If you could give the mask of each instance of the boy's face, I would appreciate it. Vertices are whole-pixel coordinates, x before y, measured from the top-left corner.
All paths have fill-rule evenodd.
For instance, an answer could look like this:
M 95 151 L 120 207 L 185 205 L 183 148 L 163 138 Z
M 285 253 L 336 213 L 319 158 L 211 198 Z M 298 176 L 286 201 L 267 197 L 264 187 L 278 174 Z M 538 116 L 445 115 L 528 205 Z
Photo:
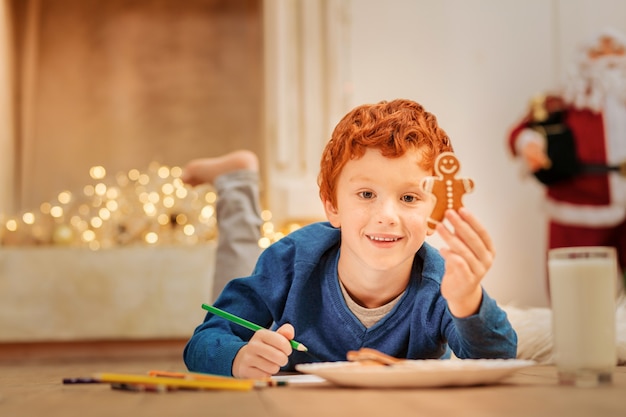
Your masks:
M 427 226 L 427 219 L 434 207 L 435 201 L 432 195 L 421 190 L 419 184 L 423 177 L 434 175 L 420 167 L 421 151 L 413 150 L 398 158 L 386 158 L 376 149 L 368 149 L 362 158 L 348 161 L 339 175 L 336 189 L 337 199 L 337 208 L 328 202 L 324 202 L 327 218 L 333 226 L 341 228 L 342 236 L 341 258 L 351 265 L 365 267 L 371 270 L 386 271 L 403 266 L 410 269 L 415 252 L 420 248 L 429 232 Z

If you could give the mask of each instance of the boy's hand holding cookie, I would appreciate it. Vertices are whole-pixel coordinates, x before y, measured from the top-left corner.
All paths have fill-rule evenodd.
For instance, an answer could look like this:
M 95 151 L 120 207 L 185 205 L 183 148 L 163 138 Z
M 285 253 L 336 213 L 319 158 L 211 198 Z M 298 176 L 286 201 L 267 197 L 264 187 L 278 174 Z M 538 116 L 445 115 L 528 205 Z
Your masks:
M 482 300 L 482 292 L 481 281 L 492 266 L 495 255 L 495 249 L 490 236 L 486 230 L 472 214 L 466 208 L 462 208 L 457 211 L 447 210 L 445 216 L 453 229 L 449 229 L 442 223 L 438 224 L 436 229 L 448 247 L 441 248 L 440 252 L 446 263 L 444 275 L 442 279 L 441 290 L 442 295 L 447 301 L 450 312 L 457 317 L 466 317 L 476 313 Z
M 421 185 L 424 190 L 433 193 L 437 201 L 432 213 L 428 220 L 428 226 L 436 229 L 444 241 L 448 246 L 439 250 L 446 263 L 446 268 L 441 287 L 442 296 L 446 299 L 451 313 L 457 317 L 466 317 L 476 313 L 482 300 L 482 292 L 481 281 L 492 265 L 495 254 L 494 246 L 487 231 L 469 211 L 463 207 L 462 196 L 474 190 L 474 183 L 472 179 L 455 177 L 460 169 L 460 163 L 454 154 L 450 152 L 441 153 L 435 162 L 435 171 L 437 176 L 424 178 Z M 445 218 L 451 227 L 446 227 L 442 222 Z

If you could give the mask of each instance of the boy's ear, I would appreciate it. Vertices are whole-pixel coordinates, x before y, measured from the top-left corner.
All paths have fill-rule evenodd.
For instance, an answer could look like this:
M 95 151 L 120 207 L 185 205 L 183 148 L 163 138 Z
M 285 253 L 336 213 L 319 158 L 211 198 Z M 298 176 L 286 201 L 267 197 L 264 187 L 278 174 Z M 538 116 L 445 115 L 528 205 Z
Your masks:
M 340 227 L 340 223 L 339 218 L 338 211 L 334 205 L 330 202 L 331 201 L 326 200 L 322 202 L 324 203 L 323 204 L 326 216 L 328 220 L 331 224 L 333 227 L 338 228 Z

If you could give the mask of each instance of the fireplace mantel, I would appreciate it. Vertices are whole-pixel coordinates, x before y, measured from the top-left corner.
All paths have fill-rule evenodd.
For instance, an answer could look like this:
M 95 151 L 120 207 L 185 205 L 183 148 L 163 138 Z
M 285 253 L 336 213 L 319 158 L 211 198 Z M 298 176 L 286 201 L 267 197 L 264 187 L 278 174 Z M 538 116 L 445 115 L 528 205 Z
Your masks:
M 188 338 L 205 317 L 201 305 L 212 300 L 212 283 L 214 267 L 215 244 L 211 242 L 203 245 L 174 247 L 134 247 L 94 251 L 80 248 L 48 247 L 16 248 L 4 247 L 0 249 L 0 342 L 68 341 L 85 340 L 131 340 Z

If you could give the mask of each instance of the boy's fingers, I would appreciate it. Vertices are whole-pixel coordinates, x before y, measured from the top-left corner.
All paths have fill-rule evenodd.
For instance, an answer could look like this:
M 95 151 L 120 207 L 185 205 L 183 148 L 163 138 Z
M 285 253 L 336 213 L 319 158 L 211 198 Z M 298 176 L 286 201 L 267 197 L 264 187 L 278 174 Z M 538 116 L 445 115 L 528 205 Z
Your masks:
M 458 213 L 450 209 L 446 213 L 446 218 L 454 230 L 449 230 L 444 225 L 439 225 L 439 231 L 441 236 L 448 245 L 450 250 L 463 258 L 470 268 L 473 273 L 482 276 L 491 265 L 494 258 L 493 242 L 486 230 L 468 210 L 461 208 Z
M 258 340 L 260 341 L 278 353 L 288 355 L 292 353 L 290 341 L 285 335 L 278 332 L 266 329 L 263 329 L 256 332 L 259 336 Z
M 294 327 L 290 324 L 286 323 L 276 330 L 276 332 L 282 335 L 289 340 L 292 340 L 295 336 L 295 331 Z
M 482 224 L 465 208 L 461 208 L 458 213 L 451 210 L 446 213 L 446 217 L 455 229 L 455 235 L 479 257 L 489 256 L 493 258 L 495 250 L 491 237 Z
M 255 337 L 250 340 L 249 344 L 254 350 L 257 356 L 268 364 L 272 364 L 275 366 L 282 366 L 286 364 L 288 360 L 287 356 L 291 353 L 291 347 L 288 341 L 282 336 L 272 331 L 265 329 L 256 332 Z M 259 367 L 267 371 L 267 366 Z
M 492 240 L 490 235 L 487 230 L 470 211 L 463 207 L 459 209 L 458 214 L 472 229 L 480 238 L 480 239 L 484 244 L 487 249 L 492 253 L 494 253 L 495 247 Z

